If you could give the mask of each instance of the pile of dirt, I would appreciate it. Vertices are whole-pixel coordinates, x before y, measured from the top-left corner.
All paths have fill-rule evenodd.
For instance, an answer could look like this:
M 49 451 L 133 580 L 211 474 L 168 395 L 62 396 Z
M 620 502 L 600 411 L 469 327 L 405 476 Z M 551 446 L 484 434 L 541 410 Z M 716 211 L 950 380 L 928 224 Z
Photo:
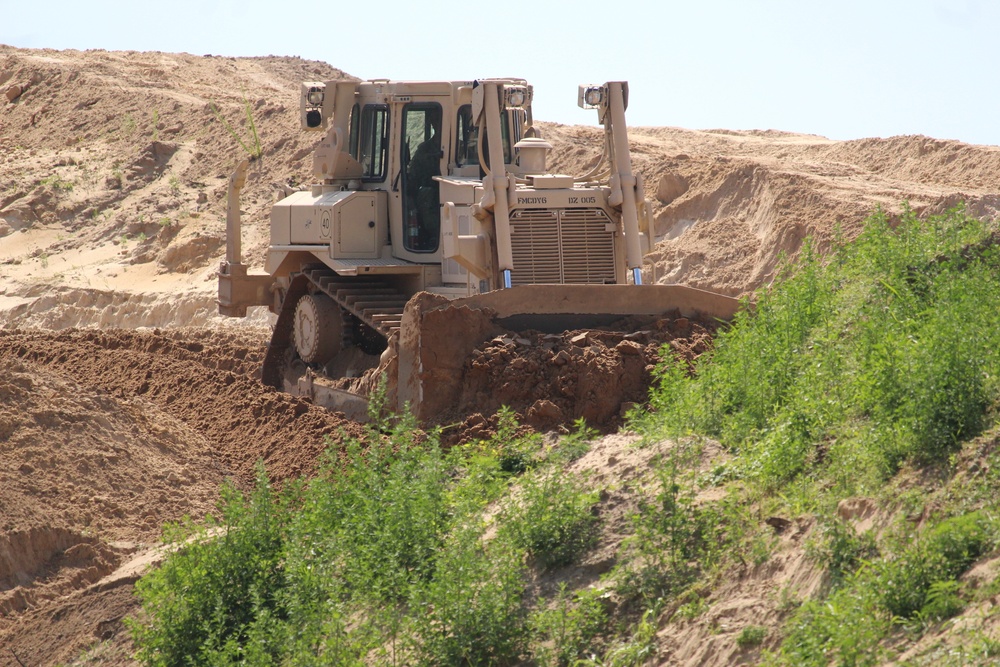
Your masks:
M 190 329 L 164 331 L 88 330 L 0 332 L 0 538 L 0 645 L 11 648 L 27 664 L 50 664 L 78 657 L 84 648 L 108 639 L 109 661 L 127 660 L 129 641 L 120 620 L 136 608 L 130 589 L 141 569 L 119 574 L 132 558 L 151 549 L 164 524 L 186 516 L 201 517 L 214 510 L 220 484 L 227 477 L 246 489 L 254 482 L 256 461 L 263 461 L 271 478 L 279 482 L 312 472 L 323 451 L 346 436 L 362 436 L 360 426 L 342 417 L 262 386 L 256 378 L 264 352 L 259 331 Z
M 200 517 L 213 510 L 225 470 L 206 438 L 145 399 L 113 396 L 93 385 L 92 378 L 59 372 L 51 367 L 4 354 L 0 362 L 0 516 L 0 645 L 6 650 L 0 665 L 11 659 L 10 650 L 27 664 L 53 664 L 74 659 L 95 642 L 106 640 L 128 645 L 121 619 L 136 608 L 130 585 L 134 578 L 109 586 L 102 584 L 124 561 L 156 540 L 164 522 L 177 521 L 186 515 Z
M 481 437 L 488 432 L 488 418 L 503 406 L 513 409 L 524 422 L 541 431 L 563 428 L 580 419 L 604 433 L 619 428 L 628 409 L 645 402 L 656 364 L 660 361 L 663 346 L 667 344 L 674 357 L 690 362 L 709 349 L 716 324 L 675 317 L 649 320 L 630 318 L 607 328 L 570 331 L 559 334 L 547 334 L 529 331 L 513 332 L 493 338 L 477 348 L 469 358 L 462 370 L 461 392 L 455 413 L 449 416 L 463 421 L 462 437 Z
M 255 463 L 262 460 L 272 480 L 280 481 L 311 472 L 327 445 L 346 436 L 362 437 L 361 427 L 341 416 L 265 386 L 245 371 L 259 369 L 263 353 L 259 338 L 244 330 L 221 332 L 198 330 L 144 331 L 122 330 L 69 330 L 58 332 L 15 330 L 0 333 L 0 358 L 26 360 L 52 368 L 84 385 L 101 390 L 121 400 L 140 397 L 155 404 L 194 431 L 208 443 L 226 473 L 245 485 L 253 484 Z
M 78 291 L 124 294 L 117 298 L 130 303 L 136 295 L 152 294 L 161 299 L 185 296 L 193 303 L 179 312 L 153 313 L 161 326 L 213 322 L 212 275 L 224 248 L 227 180 L 235 165 L 259 144 L 260 159 L 253 161 L 241 202 L 247 221 L 244 244 L 248 258 L 261 263 L 268 233 L 267 212 L 278 187 L 303 183 L 311 175 L 311 152 L 317 136 L 299 132 L 297 89 L 302 80 L 336 80 L 347 76 L 326 64 L 292 57 L 230 58 L 149 52 L 64 51 L 19 49 L 0 45 L 0 295 L 0 322 L 49 326 L 110 326 L 118 311 L 93 309 L 90 320 L 79 308 L 62 312 L 76 300 L 45 301 L 31 291 L 38 285 L 67 285 Z M 125 314 L 152 310 L 140 304 L 123 309 Z

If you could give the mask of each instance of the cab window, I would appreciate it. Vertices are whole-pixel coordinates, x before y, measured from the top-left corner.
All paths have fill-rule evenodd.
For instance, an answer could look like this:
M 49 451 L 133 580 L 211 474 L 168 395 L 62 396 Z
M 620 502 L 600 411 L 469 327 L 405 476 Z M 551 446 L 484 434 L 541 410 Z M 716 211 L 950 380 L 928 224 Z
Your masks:
M 367 181 L 384 181 L 386 174 L 388 111 L 387 105 L 365 105 L 361 114 L 360 135 L 360 153 L 359 160 L 363 168 L 363 179 Z
M 479 129 L 472 117 L 472 105 L 464 105 L 459 108 L 456 125 L 457 132 L 455 164 L 459 166 L 479 165 L 478 150 L 477 145 Z M 501 116 L 502 143 L 505 163 L 510 164 L 512 160 L 511 119 L 516 120 L 515 134 L 520 134 L 520 123 L 518 113 L 523 114 L 519 109 L 513 116 L 505 109 Z M 483 153 L 488 165 L 488 137 L 484 132 L 483 143 Z
M 356 104 L 352 108 L 350 120 L 349 154 L 357 160 L 359 157 L 360 122 L 360 105 Z
M 414 252 L 435 252 L 438 248 L 440 237 L 440 209 L 439 186 L 433 177 L 441 175 L 442 145 L 442 109 L 438 103 L 416 102 L 405 105 L 402 112 L 402 135 L 401 140 L 403 172 L 404 245 L 407 250 Z

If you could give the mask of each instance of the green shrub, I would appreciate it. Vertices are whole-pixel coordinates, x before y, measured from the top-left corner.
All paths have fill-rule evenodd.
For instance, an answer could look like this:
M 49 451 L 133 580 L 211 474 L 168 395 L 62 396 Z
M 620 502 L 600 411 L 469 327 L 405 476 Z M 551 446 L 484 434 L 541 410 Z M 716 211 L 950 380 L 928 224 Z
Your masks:
M 415 592 L 411 603 L 416 642 L 412 649 L 422 665 L 499 665 L 514 664 L 525 650 L 528 633 L 522 599 L 524 588 L 522 553 L 497 543 L 484 547 L 480 530 L 470 527 L 457 528 L 444 546 L 435 564 L 439 575 Z
M 295 547 L 289 553 L 290 566 L 302 582 L 308 581 L 328 592 L 389 602 L 407 599 L 409 585 L 432 577 L 435 555 L 440 547 L 448 519 L 446 487 L 448 472 L 436 439 L 417 444 L 411 437 L 415 427 L 410 419 L 404 419 L 388 437 L 372 437 L 366 450 L 360 443 L 348 443 L 345 465 L 336 460 L 329 463 L 303 494 L 304 511 L 298 515 L 293 527 Z
M 541 568 L 548 570 L 571 564 L 593 544 L 597 519 L 590 510 L 598 502 L 598 494 L 585 488 L 579 478 L 551 469 L 541 469 L 522 478 L 520 493 L 505 511 L 500 522 L 501 535 L 508 539 L 517 547 L 526 551 Z
M 818 539 L 807 547 L 807 553 L 829 571 L 835 583 L 840 583 L 848 576 L 854 573 L 862 563 L 875 557 L 878 552 L 873 535 L 868 532 L 859 535 L 851 524 L 838 518 L 818 522 Z
M 282 550 L 287 516 L 281 504 L 277 502 L 260 467 L 256 489 L 247 499 L 231 485 L 223 487 L 221 507 L 222 523 L 199 526 L 192 524 L 174 527 L 168 534 L 167 541 L 178 549 L 160 567 L 144 577 L 135 586 L 145 612 L 145 616 L 129 625 L 141 660 L 150 665 L 184 665 L 209 662 L 222 663 L 253 659 L 256 664 L 264 664 L 276 656 L 281 643 L 280 628 L 272 630 L 272 621 L 280 621 L 287 616 L 280 597 L 283 583 Z
M 770 489 L 780 489 L 802 475 L 827 474 L 839 484 L 838 492 L 846 495 L 873 490 L 907 459 L 923 463 L 941 461 L 962 441 L 977 434 L 989 421 L 988 412 L 1000 398 L 1000 253 L 985 223 L 971 218 L 960 208 L 922 220 L 907 208 L 896 223 L 880 211 L 868 219 L 861 235 L 851 243 L 837 243 L 823 259 L 808 242 L 796 260 L 785 265 L 774 284 L 758 293 L 755 308 L 742 311 L 716 338 L 712 352 L 699 358 L 692 373 L 665 348 L 650 401 L 653 412 L 633 417 L 632 427 L 651 434 L 679 435 L 692 432 L 713 436 L 739 455 L 740 474 Z
M 911 618 L 928 604 L 930 592 L 935 585 L 952 580 L 966 570 L 986 549 L 994 544 L 992 519 L 978 511 L 942 521 L 912 546 L 894 558 L 887 558 L 873 565 L 872 577 L 880 592 L 880 605 L 891 615 L 901 618 Z
M 891 620 L 878 608 L 876 591 L 853 576 L 826 600 L 809 600 L 798 609 L 785 629 L 787 634 L 774 661 L 778 664 L 800 667 L 826 667 L 831 664 L 861 667 L 879 664 L 878 643 L 892 628 Z
M 563 582 L 551 607 L 542 608 L 533 613 L 529 621 L 529 626 L 534 637 L 534 658 L 539 665 L 565 667 L 595 648 L 596 639 L 607 621 L 607 615 L 602 600 L 603 593 L 599 590 L 588 588 L 571 595 Z
M 593 653 L 587 658 L 579 660 L 574 664 L 578 667 L 640 667 L 649 663 L 657 654 L 656 634 L 657 630 L 655 610 L 650 609 L 644 613 L 631 637 L 627 640 L 618 641 L 608 648 L 602 658 Z
M 588 452 L 590 448 L 590 441 L 599 436 L 598 431 L 589 427 L 583 417 L 574 421 L 572 431 L 560 439 L 552 458 L 556 461 L 568 463 L 576 460 Z
M 516 413 L 507 406 L 502 406 L 497 415 L 498 423 L 496 431 L 489 441 L 487 445 L 493 452 L 499 462 L 501 470 L 509 474 L 518 475 L 523 473 L 535 465 L 535 457 L 540 445 L 540 435 L 533 433 L 521 433 L 521 428 L 516 418 Z
M 632 563 L 619 570 L 618 591 L 627 598 L 641 598 L 647 607 L 657 605 L 660 599 L 677 594 L 694 581 L 700 572 L 709 568 L 716 562 L 718 554 L 743 536 L 741 531 L 731 532 L 734 516 L 727 515 L 733 508 L 725 504 L 703 505 L 696 504 L 694 491 L 682 474 L 681 454 L 676 452 L 653 463 L 658 492 L 651 499 L 639 498 L 637 511 L 631 518 L 633 535 L 629 540 L 636 556 Z
M 484 540 L 483 510 L 506 489 L 512 474 L 501 470 L 498 458 L 480 446 L 456 448 L 446 456 L 441 451 L 436 433 L 422 434 L 409 418 L 386 420 L 377 415 L 362 441 L 349 440 L 331 451 L 314 479 L 286 485 L 280 494 L 273 494 L 261 469 L 257 489 L 246 497 L 230 487 L 224 489 L 221 525 L 211 522 L 174 529 L 170 537 L 181 547 L 137 586 L 145 610 L 131 626 L 141 661 L 150 665 L 225 664 L 283 665 L 444 664 L 513 664 L 527 655 L 529 633 L 524 599 L 526 553 L 509 539 Z
M 959 595 L 960 585 L 956 580 L 977 558 L 997 544 L 996 520 L 982 512 L 977 511 L 942 521 L 910 544 L 901 548 L 896 556 L 874 561 L 846 577 L 843 584 L 825 600 L 811 600 L 802 605 L 789 623 L 778 662 L 791 665 L 829 665 L 832 660 L 844 665 L 872 665 L 880 662 L 879 643 L 888 634 L 894 623 L 921 623 L 949 618 L 962 610 L 964 603 Z
M 767 635 L 767 628 L 754 625 L 744 627 L 736 638 L 736 642 L 739 647 L 743 649 L 753 648 L 758 646 L 763 642 Z

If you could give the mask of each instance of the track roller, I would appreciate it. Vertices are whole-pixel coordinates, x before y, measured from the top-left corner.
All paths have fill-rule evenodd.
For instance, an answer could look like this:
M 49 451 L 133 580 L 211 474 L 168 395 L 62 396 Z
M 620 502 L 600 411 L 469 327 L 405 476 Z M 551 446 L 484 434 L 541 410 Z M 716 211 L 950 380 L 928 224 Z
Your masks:
M 295 348 L 300 358 L 307 363 L 324 365 L 336 356 L 341 349 L 343 334 L 343 320 L 340 307 L 332 298 L 322 294 L 307 294 L 300 298 L 295 308 L 292 336 Z

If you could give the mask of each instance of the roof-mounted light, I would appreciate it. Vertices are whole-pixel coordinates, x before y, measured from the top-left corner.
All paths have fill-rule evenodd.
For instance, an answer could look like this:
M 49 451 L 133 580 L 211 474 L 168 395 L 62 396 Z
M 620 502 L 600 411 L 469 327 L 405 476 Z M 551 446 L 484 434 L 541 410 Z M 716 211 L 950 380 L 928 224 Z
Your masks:
M 504 87 L 504 103 L 506 108 L 522 108 L 529 102 L 529 96 L 527 88 L 523 86 L 511 86 L 509 85 Z
M 307 93 L 306 99 L 309 105 L 316 107 L 322 106 L 324 98 L 324 92 L 323 88 L 316 86 L 312 86 Z
M 598 108 L 605 102 L 607 93 L 604 86 L 584 85 L 580 85 L 578 92 L 578 104 L 581 108 L 588 109 Z
M 326 84 L 322 82 L 302 82 L 300 96 L 300 111 L 302 128 L 308 130 L 321 130 L 326 127 L 327 121 L 324 117 L 325 88 Z

